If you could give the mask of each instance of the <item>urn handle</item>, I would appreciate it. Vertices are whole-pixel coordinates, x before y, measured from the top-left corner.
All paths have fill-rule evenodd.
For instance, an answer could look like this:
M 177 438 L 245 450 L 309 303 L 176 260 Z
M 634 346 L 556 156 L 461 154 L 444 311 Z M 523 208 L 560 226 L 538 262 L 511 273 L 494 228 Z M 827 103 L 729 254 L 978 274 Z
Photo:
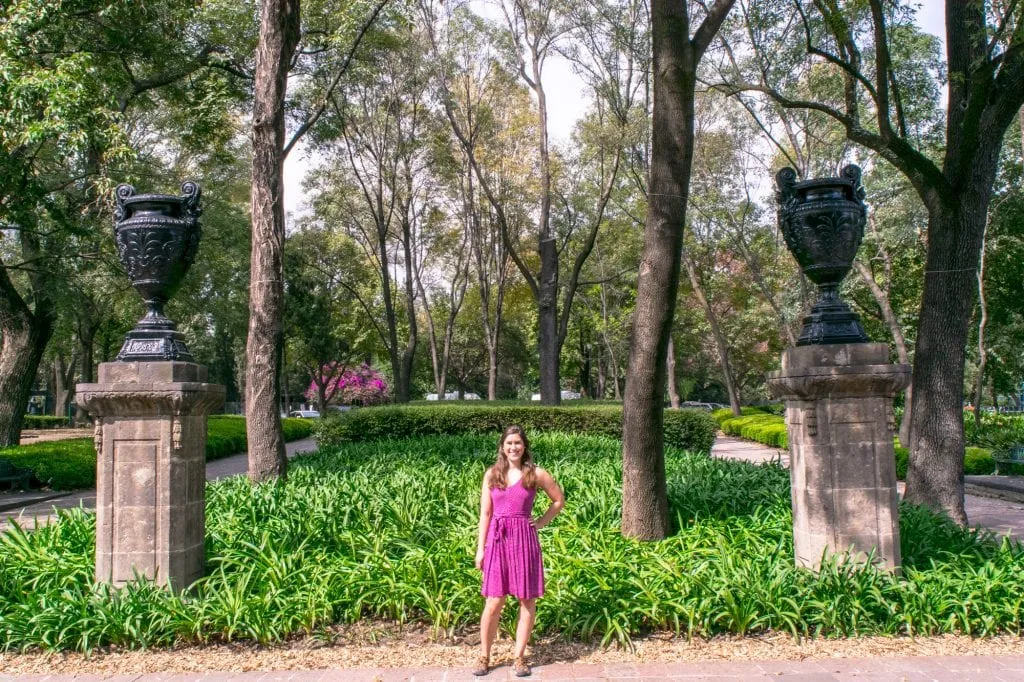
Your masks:
M 115 224 L 128 218 L 130 209 L 125 202 L 129 198 L 135 195 L 136 191 L 132 185 L 124 183 L 117 186 L 115 190 L 115 205 L 114 216 Z
M 192 221 L 197 221 L 202 214 L 201 197 L 202 192 L 200 186 L 195 182 L 190 180 L 185 182 L 181 185 L 182 201 L 182 207 L 183 217 Z
M 777 172 L 776 177 L 777 190 L 776 195 L 780 210 L 784 210 L 790 206 L 796 199 L 796 184 L 798 176 L 796 170 L 791 167 L 785 167 Z
M 850 164 L 841 169 L 841 177 L 845 180 L 849 181 L 852 185 L 854 190 L 854 198 L 861 204 L 866 197 L 866 192 L 862 183 L 862 170 L 857 164 Z

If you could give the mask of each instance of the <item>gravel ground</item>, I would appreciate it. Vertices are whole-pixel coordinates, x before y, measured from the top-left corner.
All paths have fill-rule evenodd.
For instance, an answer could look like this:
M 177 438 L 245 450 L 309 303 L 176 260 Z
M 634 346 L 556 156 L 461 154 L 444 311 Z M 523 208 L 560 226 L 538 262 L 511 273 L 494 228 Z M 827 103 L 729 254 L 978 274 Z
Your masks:
M 428 630 L 414 626 L 401 631 L 391 625 L 377 624 L 335 629 L 321 638 L 305 637 L 272 647 L 238 644 L 182 647 L 147 651 L 106 650 L 87 655 L 77 654 L 13 653 L 0 654 L 0 669 L 9 674 L 127 674 L 205 672 L 244 672 L 256 670 L 314 670 L 321 669 L 450 667 L 471 665 L 478 655 L 474 631 L 447 641 L 433 641 Z M 906 638 L 868 637 L 835 640 L 821 639 L 796 641 L 789 635 L 774 633 L 755 637 L 722 637 L 688 640 L 670 635 L 653 635 L 636 641 L 634 651 L 549 639 L 536 643 L 530 652 L 535 664 L 571 663 L 582 664 L 641 663 L 728 660 L 786 660 L 790 661 L 921 656 L 1024 655 L 1024 639 L 1012 635 L 974 639 L 964 636 Z M 496 666 L 511 662 L 512 642 L 503 636 L 496 644 L 492 656 Z

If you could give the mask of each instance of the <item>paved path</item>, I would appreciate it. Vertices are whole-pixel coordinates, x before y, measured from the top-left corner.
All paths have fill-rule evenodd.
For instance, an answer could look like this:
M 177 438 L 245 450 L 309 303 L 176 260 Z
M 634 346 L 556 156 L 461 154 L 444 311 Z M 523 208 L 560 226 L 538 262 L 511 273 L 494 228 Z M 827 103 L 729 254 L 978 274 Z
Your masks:
M 1024 503 L 1019 502 L 1019 497 L 1012 499 L 1002 499 L 1007 494 L 1006 487 L 1018 491 L 1024 496 L 1024 481 L 1021 477 L 967 476 L 968 488 L 973 494 L 965 494 L 965 506 L 970 525 L 992 530 L 997 536 L 1010 536 L 1017 539 L 1024 539 Z M 718 436 L 712 449 L 712 456 L 729 459 L 739 459 L 755 463 L 778 461 L 788 468 L 789 462 L 788 452 L 741 439 L 727 436 Z M 903 495 L 904 483 L 898 482 L 898 492 Z
M 784 680 L 806 682 L 839 680 L 874 681 L 915 681 L 934 680 L 954 682 L 982 681 L 993 682 L 1024 680 L 1024 655 L 1012 656 L 959 656 L 937 657 L 859 658 L 791 661 L 708 661 L 679 663 L 561 664 L 537 666 L 529 680 L 557 681 L 584 680 L 608 680 L 657 682 L 675 680 Z M 65 676 L 0 676 L 0 681 L 9 680 L 47 682 L 82 681 L 104 679 L 120 682 L 272 682 L 334 682 L 444 682 L 516 680 L 508 666 L 501 666 L 482 678 L 473 677 L 469 668 L 411 668 L 248 672 L 124 675 L 103 678 L 91 675 Z
M 95 509 L 96 490 L 80 490 L 67 493 L 48 493 L 44 491 L 33 491 L 21 494 L 0 495 L 0 532 L 7 529 L 12 519 L 24 528 L 30 528 L 47 523 L 56 517 L 53 507 L 67 509 L 81 507 L 88 509 Z M 244 474 L 247 470 L 247 453 L 238 453 L 206 464 L 207 480 L 215 480 L 229 476 Z M 309 438 L 286 443 L 286 451 L 289 457 L 316 449 L 315 439 Z

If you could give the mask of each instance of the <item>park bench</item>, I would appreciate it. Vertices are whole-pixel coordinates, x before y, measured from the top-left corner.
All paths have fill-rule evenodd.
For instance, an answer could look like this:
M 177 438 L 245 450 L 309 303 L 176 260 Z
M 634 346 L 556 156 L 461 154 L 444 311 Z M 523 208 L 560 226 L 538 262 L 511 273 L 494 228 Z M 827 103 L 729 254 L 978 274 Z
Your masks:
M 10 482 L 10 488 L 13 490 L 15 484 L 18 484 L 20 489 L 23 490 L 27 487 L 32 477 L 32 469 L 16 466 L 6 459 L 0 459 L 0 483 Z
M 997 469 L 997 474 L 1000 473 L 1004 465 L 1011 465 L 1006 468 L 1012 471 L 1012 465 L 1023 465 L 1024 465 L 1024 444 L 1018 443 L 1007 448 L 1007 449 L 994 452 L 993 457 L 996 463 Z

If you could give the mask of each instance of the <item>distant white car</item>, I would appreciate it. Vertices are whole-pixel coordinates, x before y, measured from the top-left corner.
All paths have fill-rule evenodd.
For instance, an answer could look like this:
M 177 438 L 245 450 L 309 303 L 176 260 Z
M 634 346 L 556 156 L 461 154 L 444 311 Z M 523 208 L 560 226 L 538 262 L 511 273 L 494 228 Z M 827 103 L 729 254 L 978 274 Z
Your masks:
M 562 400 L 576 400 L 581 399 L 582 395 L 578 392 L 567 390 L 562 390 L 560 395 Z M 535 393 L 531 395 L 531 401 L 541 401 L 541 393 Z
M 448 401 L 453 400 L 459 400 L 459 395 L 457 391 L 451 391 L 453 392 L 447 392 L 442 399 Z M 481 397 L 475 393 L 465 393 L 463 397 L 464 400 L 481 400 Z M 424 400 L 433 401 L 441 400 L 437 393 L 427 393 Z
M 289 413 L 289 417 L 295 418 L 314 419 L 320 417 L 320 413 L 315 410 L 294 410 Z
M 436 393 L 429 393 L 425 395 L 425 400 L 430 401 L 437 401 L 438 399 L 438 394 Z

